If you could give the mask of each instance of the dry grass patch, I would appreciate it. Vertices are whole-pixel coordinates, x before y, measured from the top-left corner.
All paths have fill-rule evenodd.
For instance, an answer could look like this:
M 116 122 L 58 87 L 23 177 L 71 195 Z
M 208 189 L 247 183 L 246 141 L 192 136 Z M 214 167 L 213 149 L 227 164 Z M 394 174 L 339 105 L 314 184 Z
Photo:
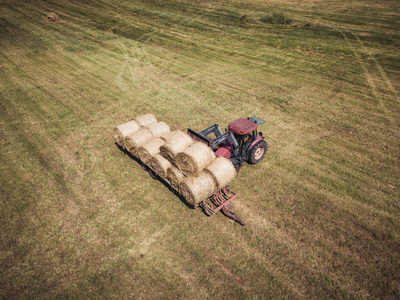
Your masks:
M 18 3 L 4 2 L 0 11 L 0 34 L 3 40 L 0 54 L 0 134 L 1 138 L 0 171 L 1 197 L 0 298 L 102 297 L 107 298 L 316 298 L 399 298 L 399 226 L 399 117 L 398 92 L 399 72 L 397 2 L 387 1 L 377 4 L 373 1 L 300 3 L 253 1 L 246 3 L 231 0 L 228 7 L 216 1 L 202 4 L 190 1 L 120 2 L 83 3 L 74 1 L 42 1 Z M 240 195 L 235 202 L 235 211 L 247 224 L 246 228 L 230 222 L 220 213 L 208 219 L 199 209 L 191 209 L 165 184 L 151 179 L 138 163 L 113 144 L 112 128 L 149 111 L 171 126 L 171 130 L 191 128 L 200 130 L 218 122 L 223 128 L 238 117 L 257 116 L 267 121 L 261 128 L 270 146 L 266 159 L 260 165 L 243 167 L 230 186 Z M 263 23 L 259 19 L 276 11 L 290 17 L 297 26 Z M 62 25 L 42 20 L 48 9 L 60 13 Z

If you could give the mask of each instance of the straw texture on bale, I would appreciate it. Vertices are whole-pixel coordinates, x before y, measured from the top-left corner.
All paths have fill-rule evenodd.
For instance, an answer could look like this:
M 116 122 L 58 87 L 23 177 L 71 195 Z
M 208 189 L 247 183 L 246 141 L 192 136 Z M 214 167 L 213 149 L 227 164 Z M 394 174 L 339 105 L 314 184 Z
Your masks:
M 151 124 L 147 126 L 146 126 L 150 131 L 153 135 L 155 137 L 160 137 L 170 132 L 170 127 L 164 122 L 158 122 L 156 123 Z
M 135 120 L 139 125 L 143 126 L 147 126 L 149 125 L 157 122 L 157 118 L 152 114 L 146 114 L 138 117 L 136 117 L 132 120 Z
M 129 121 L 129 122 L 122 124 L 118 126 L 113 129 L 113 137 L 116 143 L 122 146 L 124 145 L 124 143 L 126 136 L 135 132 L 139 130 L 140 126 L 137 122 L 133 121 Z
M 47 20 L 51 22 L 57 22 L 61 21 L 60 17 L 55 13 L 53 12 L 51 12 L 47 14 Z
M 138 148 L 137 152 L 137 156 L 139 157 L 142 162 L 147 164 L 150 160 L 153 157 L 160 152 L 160 146 L 164 144 L 164 140 L 160 138 L 155 138 L 147 142 Z
M 180 183 L 179 190 L 182 195 L 190 205 L 195 205 L 211 196 L 215 191 L 214 184 L 213 180 L 210 175 L 202 171 L 197 177 L 191 176 L 187 177 Z
M 230 160 L 223 157 L 218 157 L 209 165 L 204 169 L 204 172 L 208 173 L 212 178 L 214 182 L 215 186 L 215 189 L 218 190 L 222 188 L 231 182 L 231 181 L 236 175 L 236 170 L 234 166 Z
M 179 191 L 179 186 L 180 184 L 186 177 L 179 169 L 174 166 L 170 166 L 172 167 L 168 168 L 166 176 L 168 180 L 171 185 L 175 190 Z
M 172 163 L 175 155 L 178 153 L 183 151 L 194 142 L 190 136 L 179 130 L 178 130 L 169 136 L 165 143 L 165 144 L 160 147 L 160 152 L 163 157 L 167 159 Z
M 169 132 L 160 136 L 160 138 L 164 140 L 165 141 L 166 141 L 176 132 L 174 131 L 170 132 Z
M 196 142 L 190 146 L 183 151 L 177 154 L 174 158 L 174 164 L 187 176 L 191 175 L 196 176 L 216 158 L 215 153 L 205 144 L 201 142 Z
M 146 128 L 142 128 L 137 131 L 133 133 L 126 136 L 125 141 L 125 148 L 131 153 L 136 156 L 138 148 L 142 145 L 154 138 L 154 137 L 150 131 Z
M 172 167 L 171 163 L 159 154 L 158 154 L 151 158 L 150 163 L 151 166 L 156 174 L 160 176 L 161 178 L 166 179 L 167 179 L 166 175 L 168 168 Z

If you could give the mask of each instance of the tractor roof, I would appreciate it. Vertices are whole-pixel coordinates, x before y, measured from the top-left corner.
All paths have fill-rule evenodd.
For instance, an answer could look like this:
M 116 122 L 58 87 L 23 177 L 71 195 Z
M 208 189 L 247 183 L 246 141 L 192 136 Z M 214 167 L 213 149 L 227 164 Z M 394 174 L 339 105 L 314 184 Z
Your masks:
M 230 123 L 228 127 L 231 132 L 241 135 L 244 135 L 249 133 L 253 131 L 258 128 L 258 125 L 252 121 L 249 120 L 245 118 L 240 118 Z

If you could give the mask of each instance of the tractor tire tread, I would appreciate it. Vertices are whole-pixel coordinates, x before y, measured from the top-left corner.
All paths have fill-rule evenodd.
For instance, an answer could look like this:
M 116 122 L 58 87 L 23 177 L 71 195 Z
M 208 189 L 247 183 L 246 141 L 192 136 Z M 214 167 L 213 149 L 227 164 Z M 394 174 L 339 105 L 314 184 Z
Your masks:
M 250 149 L 249 154 L 249 162 L 252 164 L 256 164 L 262 160 L 268 150 L 268 144 L 265 140 L 261 140 Z M 256 153 L 259 148 L 263 148 L 264 150 L 261 156 L 262 157 L 256 158 Z

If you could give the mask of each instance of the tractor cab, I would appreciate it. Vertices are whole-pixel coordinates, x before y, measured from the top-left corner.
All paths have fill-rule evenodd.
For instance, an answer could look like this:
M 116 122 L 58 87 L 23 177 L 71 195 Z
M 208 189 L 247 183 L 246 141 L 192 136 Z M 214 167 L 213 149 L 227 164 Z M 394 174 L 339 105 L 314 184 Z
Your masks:
M 233 134 L 235 138 L 238 143 L 238 151 L 246 153 L 250 146 L 252 141 L 256 140 L 258 133 L 257 135 L 258 124 L 248 119 L 244 118 L 241 118 L 234 121 L 229 124 L 228 128 Z
M 254 117 L 250 118 L 241 118 L 234 121 L 229 124 L 228 128 L 233 134 L 238 143 L 238 148 L 241 153 L 247 153 L 251 146 L 262 139 L 262 133 L 258 134 L 258 126 L 266 122 L 260 118 Z
M 222 156 L 229 159 L 238 170 L 243 163 L 247 161 L 253 164 L 257 163 L 262 160 L 267 150 L 268 146 L 262 134 L 258 132 L 258 126 L 266 122 L 258 117 L 252 117 L 248 118 L 240 118 L 230 123 L 224 134 L 218 124 L 216 124 L 198 133 L 192 129 L 188 129 L 188 134 L 195 140 L 201 141 L 209 146 L 215 153 L 217 157 Z

